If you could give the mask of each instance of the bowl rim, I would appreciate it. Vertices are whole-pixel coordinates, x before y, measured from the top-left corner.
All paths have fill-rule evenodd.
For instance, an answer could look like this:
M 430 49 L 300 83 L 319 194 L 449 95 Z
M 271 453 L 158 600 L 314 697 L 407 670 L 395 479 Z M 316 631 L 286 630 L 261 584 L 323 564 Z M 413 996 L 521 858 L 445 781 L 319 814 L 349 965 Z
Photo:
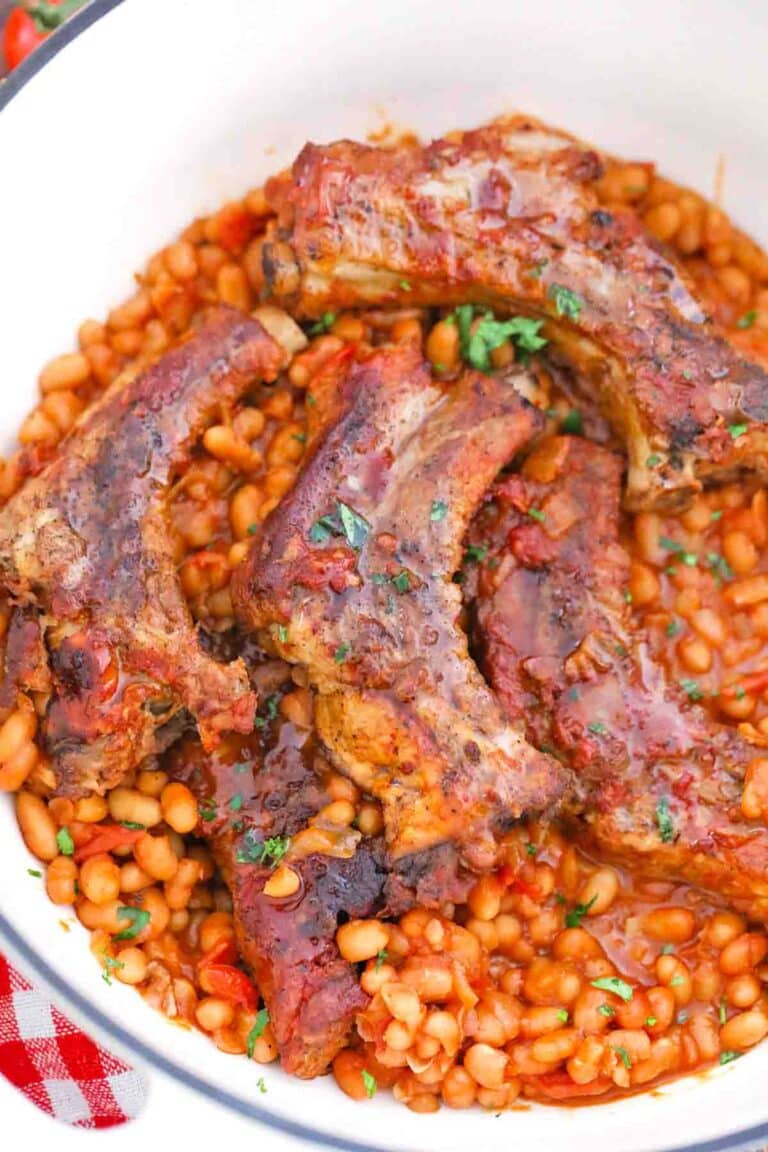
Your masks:
M 104 1013 L 66 981 L 0 911 L 0 942 L 8 946 L 12 957 L 22 961 L 26 972 L 36 977 L 66 1005 L 104 1034 L 145 1063 L 201 1095 L 262 1125 L 298 1138 L 308 1143 L 343 1152 L 390 1152 L 382 1146 L 348 1140 L 279 1116 L 204 1080 L 148 1045 L 138 1036 Z M 32 78 L 64 48 L 96 22 L 124 3 L 126 0 L 91 0 L 49 36 L 0 83 L 0 113 L 4 110 Z M 708 1141 L 677 1146 L 673 1152 L 738 1152 L 761 1148 L 768 1137 L 768 1119 L 763 1123 Z

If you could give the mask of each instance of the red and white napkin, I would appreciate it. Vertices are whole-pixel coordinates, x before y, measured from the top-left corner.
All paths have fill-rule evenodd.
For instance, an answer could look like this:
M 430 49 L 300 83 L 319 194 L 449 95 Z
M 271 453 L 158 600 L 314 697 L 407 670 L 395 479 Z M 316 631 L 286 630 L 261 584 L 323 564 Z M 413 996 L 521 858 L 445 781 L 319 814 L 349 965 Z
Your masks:
M 42 1110 L 60 1121 L 84 1129 L 105 1128 L 121 1124 L 139 1114 L 146 1100 L 146 1084 L 141 1075 L 92 1040 L 62 1014 L 0 954 L 0 1073 Z

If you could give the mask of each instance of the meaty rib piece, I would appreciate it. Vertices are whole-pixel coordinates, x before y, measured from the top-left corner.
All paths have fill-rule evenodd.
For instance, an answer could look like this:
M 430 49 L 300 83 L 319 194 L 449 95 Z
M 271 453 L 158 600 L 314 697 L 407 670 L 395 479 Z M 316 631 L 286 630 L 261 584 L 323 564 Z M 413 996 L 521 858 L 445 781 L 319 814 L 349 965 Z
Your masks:
M 618 542 L 621 462 L 608 450 L 578 438 L 559 437 L 543 443 L 524 463 L 522 473 L 501 481 L 471 527 L 470 543 L 487 550 L 466 595 L 477 593 L 475 627 L 481 664 L 511 719 L 525 718 L 530 739 L 554 746 L 572 768 L 579 783 L 570 809 L 581 838 L 616 860 L 661 878 L 679 878 L 709 889 L 762 919 L 768 918 L 768 829 L 741 818 L 740 801 L 744 773 L 755 752 L 731 729 L 715 723 L 702 707 L 686 705 L 664 681 L 634 629 L 622 592 L 628 583 L 628 556 Z
M 395 859 L 444 843 L 454 843 L 470 867 L 487 868 L 495 860 L 494 826 L 545 808 L 562 793 L 566 781 L 558 763 L 534 750 L 504 718 L 468 653 L 466 638 L 457 623 L 462 599 L 452 576 L 461 563 L 461 542 L 471 514 L 491 479 L 540 427 L 540 415 L 520 398 L 509 381 L 468 372 L 448 390 L 434 385 L 417 347 L 404 347 L 379 352 L 346 372 L 331 425 L 313 441 L 303 473 L 290 493 L 262 527 L 235 578 L 232 592 L 243 621 L 287 661 L 304 665 L 318 693 L 315 712 L 318 729 L 337 766 L 383 804 L 388 848 Z
M 322 778 L 329 773 L 312 733 L 277 717 L 248 737 L 230 736 L 212 753 L 206 755 L 198 741 L 186 740 L 171 751 L 166 765 L 173 776 L 186 782 L 204 802 L 201 832 L 210 839 L 214 854 L 232 892 L 234 917 L 240 949 L 266 1002 L 284 1069 L 306 1079 L 323 1073 L 350 1036 L 356 1014 L 368 1004 L 354 967 L 342 959 L 334 942 L 340 918 L 371 916 L 381 905 L 385 877 L 382 845 L 348 829 L 337 831 L 339 855 L 288 855 L 287 860 L 300 877 L 300 888 L 294 896 L 280 900 L 266 895 L 263 888 L 271 873 L 269 862 L 259 863 L 260 846 L 271 839 L 289 837 L 301 831 L 330 799 Z
M 266 282 L 274 297 L 312 317 L 328 309 L 395 304 L 449 305 L 469 302 L 546 318 L 545 334 L 599 396 L 604 411 L 626 441 L 629 460 L 627 503 L 634 508 L 680 504 L 709 480 L 724 480 L 745 471 L 768 471 L 768 374 L 743 358 L 708 323 L 682 274 L 653 244 L 632 214 L 613 214 L 600 209 L 592 183 L 603 169 L 599 154 L 568 136 L 519 116 L 416 148 L 381 149 L 345 141 L 322 147 L 307 144 L 289 172 L 268 182 L 267 196 L 277 213 L 262 254 Z M 728 426 L 747 425 L 735 439 Z
M 222 307 L 210 313 L 197 332 L 124 387 L 117 383 L 92 407 L 42 474 L 29 480 L 0 513 L 0 585 L 15 607 L 7 673 L 12 685 L 7 697 L 25 689 L 50 694 L 40 731 L 62 793 L 111 788 L 142 758 L 167 746 L 191 713 L 206 745 L 212 745 L 223 730 L 249 731 L 256 703 L 242 661 L 222 666 L 203 653 L 181 589 L 164 507 L 174 473 L 188 461 L 196 440 L 221 406 L 233 403 L 257 381 L 274 379 L 287 357 L 284 350 L 256 320 Z

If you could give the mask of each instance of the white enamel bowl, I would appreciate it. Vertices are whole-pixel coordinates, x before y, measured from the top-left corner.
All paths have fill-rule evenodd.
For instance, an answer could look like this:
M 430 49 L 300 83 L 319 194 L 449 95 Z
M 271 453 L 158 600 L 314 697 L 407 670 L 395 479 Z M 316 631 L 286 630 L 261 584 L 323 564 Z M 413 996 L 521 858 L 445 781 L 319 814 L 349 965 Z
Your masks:
M 531 111 L 628 157 L 655 158 L 667 173 L 712 193 L 718 157 L 725 163 L 725 206 L 763 241 L 768 241 L 768 199 L 762 190 L 768 158 L 764 45 L 768 42 L 768 8 L 762 3 L 679 0 L 603 3 L 438 0 L 389 0 L 380 6 L 352 0 L 271 4 L 232 0 L 97 0 L 0 90 L 0 435 L 8 444 L 34 397 L 37 370 L 48 357 L 71 346 L 80 319 L 100 316 L 131 289 L 131 274 L 188 220 L 248 188 L 291 158 L 305 140 L 364 135 L 387 120 L 428 134 L 475 123 L 512 107 Z M 172 1095 L 190 1122 L 203 1124 L 215 1101 L 313 1145 L 409 1152 L 500 1152 L 510 1146 L 548 1150 L 610 1148 L 621 1152 L 763 1146 L 768 1140 L 768 1044 L 726 1068 L 621 1102 L 584 1109 L 532 1108 L 495 1117 L 475 1111 L 416 1116 L 383 1094 L 363 1106 L 351 1103 L 328 1079 L 302 1084 L 269 1067 L 264 1095 L 255 1086 L 263 1068 L 219 1053 L 204 1037 L 172 1027 L 128 988 L 104 986 L 80 929 L 62 932 L 59 910 L 48 904 L 17 831 L 9 802 L 0 804 L 0 944 L 81 1020 L 151 1071 L 178 1081 L 171 1091 L 156 1090 L 143 1124 L 148 1138 Z

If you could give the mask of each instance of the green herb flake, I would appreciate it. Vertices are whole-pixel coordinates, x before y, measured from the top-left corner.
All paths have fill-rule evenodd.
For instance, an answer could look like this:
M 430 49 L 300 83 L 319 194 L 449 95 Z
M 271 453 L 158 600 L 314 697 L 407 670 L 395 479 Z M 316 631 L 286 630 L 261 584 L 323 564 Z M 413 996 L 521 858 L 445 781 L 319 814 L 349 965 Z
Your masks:
M 370 526 L 367 521 L 344 502 L 339 501 L 337 505 L 338 514 L 344 536 L 351 547 L 356 550 L 362 548 L 370 532 Z
M 237 863 L 258 863 L 274 867 L 281 861 L 288 851 L 291 843 L 290 837 L 282 836 L 268 838 L 263 841 L 257 840 L 254 832 L 250 829 L 242 838 L 236 853 Z
M 656 467 L 662 463 L 662 457 L 657 454 L 651 454 L 646 460 L 646 466 L 650 468 Z
M 675 947 L 670 943 L 665 943 L 660 950 L 661 955 L 673 955 L 675 952 Z
M 112 981 L 111 976 L 112 972 L 117 971 L 125 967 L 125 963 L 112 957 L 107 953 L 103 951 L 102 957 L 104 968 L 102 975 L 102 979 L 108 986 L 112 987 Z
M 525 354 L 536 352 L 545 347 L 548 341 L 539 334 L 544 321 L 521 316 L 516 316 L 504 321 L 497 321 L 491 312 L 487 312 L 472 331 L 459 319 L 459 327 L 463 356 L 472 366 L 480 371 L 488 371 L 492 366 L 491 353 L 511 339 L 518 350 Z
M 684 983 L 684 979 L 682 975 L 678 974 L 672 978 L 669 982 L 669 987 L 676 987 L 680 986 Z
M 607 1018 L 612 1018 L 617 1013 L 614 1007 L 607 1003 L 600 1004 L 597 1010 L 599 1014 Z
M 684 678 L 679 681 L 680 686 L 692 702 L 697 702 L 703 699 L 704 692 L 696 680 L 688 678 Z
M 548 295 L 555 305 L 557 315 L 574 321 L 578 321 L 582 310 L 583 304 L 579 296 L 565 286 L 554 283 L 549 286 Z
M 676 1024 L 682 1025 L 686 1023 L 689 1018 L 689 1014 L 685 1011 L 681 1010 L 676 1017 Z
M 143 831 L 147 827 L 143 824 L 135 821 L 119 821 L 120 825 L 130 830 L 139 830 Z
M 539 279 L 549 261 L 545 258 L 537 262 L 528 272 L 528 277 L 535 279 Z
M 727 1021 L 727 1007 L 726 1002 L 724 996 L 720 1001 L 718 1014 L 719 1018 L 719 1022 L 721 1026 L 725 1025 Z
M 443 521 L 448 511 L 448 506 L 446 502 L 441 500 L 436 500 L 432 502 L 430 513 L 430 521 L 435 522 Z
M 255 535 L 259 529 L 259 523 L 253 523 L 248 526 L 247 531 L 247 535 L 251 536 Z
M 339 645 L 336 649 L 333 656 L 335 663 L 340 664 L 344 663 L 350 651 L 350 645 L 346 642 Z
M 301 444 L 306 444 L 307 438 L 306 433 L 293 433 L 292 438 Z
M 565 923 L 568 928 L 572 928 L 579 927 L 583 918 L 587 915 L 597 899 L 597 893 L 591 900 L 586 903 L 579 903 L 570 911 L 565 915 Z
M 529 857 L 534 858 L 537 854 L 538 849 L 536 844 L 531 843 L 527 843 L 526 846 L 526 853 Z
M 238 792 L 229 800 L 229 806 L 232 811 L 238 811 L 243 808 L 244 798 L 242 794 Z
M 403 594 L 410 592 L 410 578 L 407 570 L 403 570 L 392 579 L 392 583 L 398 593 Z
M 532 507 L 527 510 L 528 516 L 537 521 L 542 523 L 546 521 L 546 513 L 536 507 Z
M 256 1085 L 260 1093 L 265 1094 L 267 1093 L 267 1087 L 265 1081 L 263 1077 L 259 1077 L 256 1083 Z
M 655 1026 L 658 1022 L 657 1017 L 653 1016 L 654 1015 L 649 1015 L 645 1021 L 645 1027 L 651 1028 Z
M 40 870 L 29 868 L 27 870 L 28 875 L 34 878 L 42 878 L 43 873 Z
M 376 956 L 374 967 L 374 972 L 379 972 L 382 966 L 388 957 L 388 952 L 386 948 L 381 948 Z
M 710 521 L 715 522 L 721 519 L 723 514 L 723 509 L 718 509 L 714 510 L 710 513 Z
M 488 552 L 487 546 L 469 545 L 464 552 L 464 563 L 480 563 L 484 559 Z
M 720 1065 L 726 1065 L 738 1059 L 741 1054 L 737 1052 L 729 1050 L 726 1050 L 720 1054 L 719 1061 Z
M 288 640 L 288 627 L 280 623 L 277 627 L 277 631 L 278 639 L 281 643 L 286 643 Z
M 262 1008 L 257 1013 L 254 1024 L 248 1034 L 246 1042 L 246 1051 L 249 1059 L 253 1058 L 255 1043 L 263 1034 L 270 1019 L 269 1013 L 266 1008 Z
M 310 539 L 315 543 L 325 543 L 334 535 L 338 533 L 339 527 L 333 516 L 325 515 L 319 518 L 312 526 L 309 533 Z
M 571 409 L 563 418 L 561 422 L 561 429 L 564 433 L 572 435 L 581 435 L 583 432 L 583 420 L 581 412 L 575 409 Z
M 631 1069 L 632 1063 L 630 1056 L 625 1047 L 618 1045 L 613 1048 L 613 1049 L 621 1060 L 626 1069 Z
M 217 807 L 214 800 L 209 798 L 204 800 L 200 805 L 200 817 L 203 822 L 211 822 L 217 818 L 218 812 Z
M 597 721 L 592 721 L 588 723 L 587 727 L 590 732 L 596 735 L 605 735 L 608 730 L 604 722 Z
M 557 1013 L 557 1017 L 559 1021 L 564 1024 L 568 1022 L 569 1015 L 568 1011 L 564 1009 L 560 1009 Z
M 361 1073 L 367 1099 L 371 1099 L 375 1095 L 377 1087 L 377 1083 L 373 1075 L 364 1068 Z
M 656 805 L 656 819 L 660 838 L 663 843 L 669 843 L 674 841 L 676 835 L 674 823 L 670 813 L 669 800 L 668 796 L 661 796 Z
M 737 440 L 748 431 L 748 423 L 737 423 L 728 425 L 728 430 L 733 440 Z
M 371 581 L 374 585 L 381 586 L 386 585 L 389 581 L 390 578 L 384 573 L 372 573 L 370 577 Z
M 409 281 L 405 279 L 401 279 L 399 283 L 402 290 L 407 292 L 411 290 L 411 285 Z
M 752 309 L 741 316 L 737 321 L 737 327 L 740 329 L 748 329 L 754 326 L 757 318 L 757 310 Z
M 115 936 L 115 940 L 134 940 L 150 922 L 150 913 L 146 910 L 130 906 L 122 906 L 117 909 L 117 919 L 129 921 L 129 925 Z
M 74 856 L 74 843 L 68 828 L 65 826 L 58 830 L 56 837 L 56 842 L 60 853 L 65 856 Z
M 618 977 L 607 977 L 599 978 L 590 982 L 592 987 L 607 992 L 613 993 L 625 1002 L 631 1001 L 633 997 L 633 988 L 623 980 Z
M 318 335 L 326 332 L 332 327 L 336 320 L 336 313 L 327 310 L 318 321 L 309 328 L 309 335 Z
M 629 604 L 633 604 L 633 597 L 631 591 L 627 590 L 624 590 L 622 595 L 625 603 Z

